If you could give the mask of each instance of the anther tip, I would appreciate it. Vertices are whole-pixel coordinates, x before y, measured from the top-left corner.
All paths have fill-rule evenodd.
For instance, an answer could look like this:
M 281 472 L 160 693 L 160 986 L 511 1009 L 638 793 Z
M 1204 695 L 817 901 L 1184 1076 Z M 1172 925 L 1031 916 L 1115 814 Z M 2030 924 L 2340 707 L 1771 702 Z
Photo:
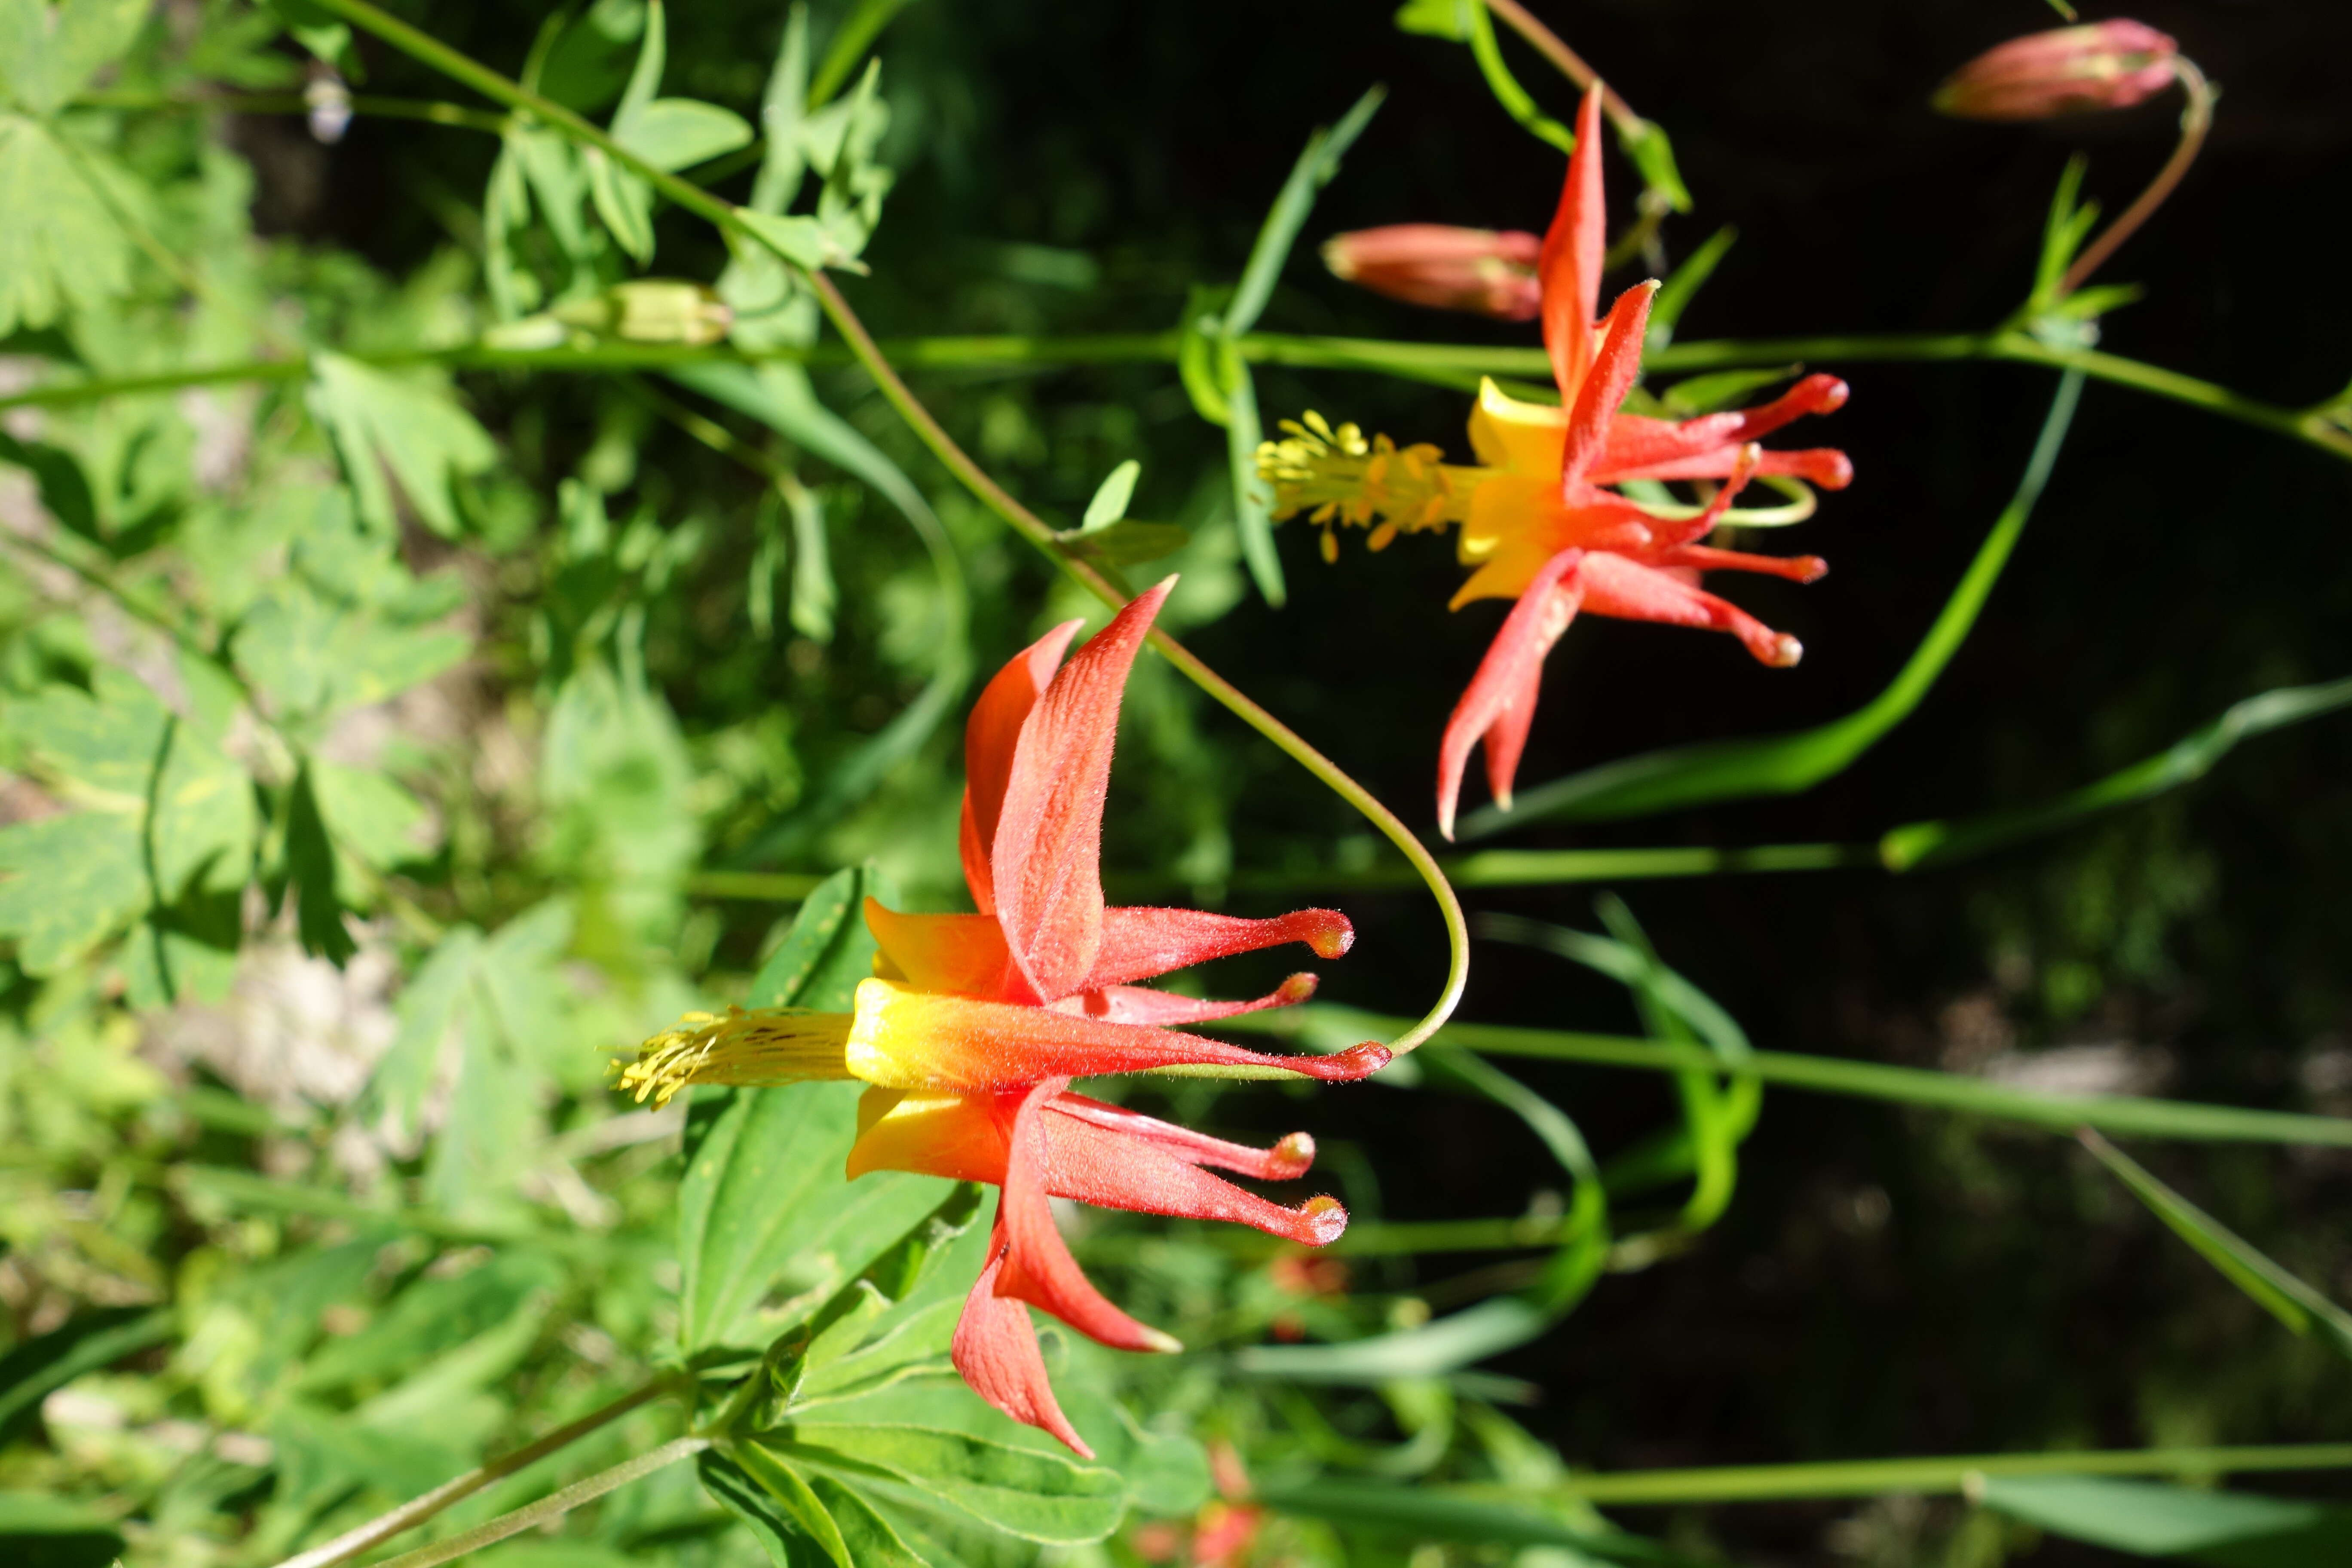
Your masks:
M 1295 1179 L 1311 1168 L 1317 1153 L 1317 1145 L 1311 1135 L 1302 1131 L 1286 1136 L 1276 1144 L 1271 1152 L 1270 1179 L 1280 1180 Z
M 1328 1195 L 1318 1195 L 1302 1205 L 1299 1213 L 1307 1222 L 1311 1237 L 1310 1245 L 1325 1246 L 1338 1239 L 1344 1232 L 1349 1222 L 1348 1212 L 1339 1201 Z
M 1314 922 L 1305 939 L 1311 951 L 1326 960 L 1335 960 L 1343 956 L 1352 948 L 1355 939 L 1352 924 L 1343 913 L 1328 910 L 1312 910 L 1306 912 Z

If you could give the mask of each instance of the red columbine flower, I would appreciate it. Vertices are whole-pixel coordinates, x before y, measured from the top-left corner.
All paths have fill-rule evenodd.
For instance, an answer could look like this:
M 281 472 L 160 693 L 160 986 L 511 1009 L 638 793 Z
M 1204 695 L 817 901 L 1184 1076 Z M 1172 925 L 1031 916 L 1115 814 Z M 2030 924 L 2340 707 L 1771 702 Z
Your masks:
M 1537 315 L 1541 293 L 1536 266 L 1541 244 L 1537 236 L 1518 231 L 1496 231 L 1430 224 L 1403 224 L 1339 234 L 1322 247 L 1322 258 L 1334 276 L 1391 298 L 1427 307 L 1471 311 L 1509 321 L 1527 321 Z
M 1199 1001 L 1133 984 L 1210 959 L 1300 941 L 1331 959 L 1353 943 L 1346 917 L 1324 909 L 1251 921 L 1185 910 L 1107 907 L 1099 882 L 1099 837 L 1120 692 L 1171 578 L 1135 600 L 1065 664 L 1062 656 L 1079 623 L 1064 624 L 1008 664 L 984 689 L 969 721 L 961 853 L 977 915 L 908 914 L 867 900 L 864 915 L 877 944 L 875 977 L 860 983 L 850 1015 L 779 1008 L 694 1015 L 647 1043 L 622 1075 L 622 1088 L 665 1100 L 687 1083 L 761 1084 L 854 1078 L 868 1082 L 847 1173 L 891 1168 L 993 1183 L 1003 1190 L 988 1267 L 969 1301 L 955 1343 L 955 1364 L 991 1404 L 1085 1450 L 1055 1403 L 1022 1302 L 1034 1303 L 1102 1342 L 1128 1349 L 1175 1349 L 1173 1341 L 1127 1318 L 1091 1288 L 1057 1238 L 1045 1198 L 1059 1195 L 1107 1206 L 1244 1223 L 1314 1246 L 1344 1229 L 1345 1210 L 1327 1197 L 1287 1210 L 1205 1173 L 1205 1165 L 1262 1179 L 1293 1179 L 1312 1163 L 1313 1142 L 1298 1133 L 1266 1152 L 1232 1145 L 1066 1092 L 1072 1078 L 1183 1066 L 1274 1068 L 1329 1081 L 1360 1079 L 1385 1065 L 1391 1053 L 1370 1041 L 1330 1057 L 1267 1056 L 1168 1027 L 1305 1000 L 1315 979 L 1297 973 L 1266 996 L 1237 1002 Z
M 1783 559 L 1725 551 L 1700 542 L 1720 522 L 1749 479 L 1767 475 L 1838 489 L 1851 481 L 1851 463 L 1836 449 L 1765 452 L 1756 440 L 1801 416 L 1840 407 L 1849 391 L 1835 376 L 1808 375 L 1773 403 L 1753 409 L 1672 422 L 1620 412 L 1638 376 L 1654 281 L 1624 292 L 1603 321 L 1594 321 L 1605 244 L 1598 86 L 1580 105 L 1576 145 L 1555 217 L 1538 252 L 1543 338 L 1562 400 L 1559 407 L 1517 402 L 1486 381 L 1469 425 L 1479 468 L 1444 466 L 1434 447 L 1367 443 L 1354 426 L 1284 422 L 1291 438 L 1260 447 L 1259 474 L 1274 483 L 1278 518 L 1306 510 L 1317 524 L 1371 526 L 1374 549 L 1406 532 L 1460 523 L 1459 559 L 1475 569 L 1452 605 L 1496 596 L 1517 601 L 1450 719 L 1441 743 L 1437 801 L 1440 826 L 1449 839 L 1469 751 L 1484 740 L 1490 786 L 1505 809 L 1537 700 L 1544 656 L 1580 612 L 1730 631 L 1762 662 L 1784 668 L 1799 661 L 1801 645 L 1696 584 L 1703 571 L 1741 569 L 1812 582 L 1827 569 L 1818 557 Z M 1704 504 L 1671 508 L 1638 502 L 1609 487 L 1633 479 L 1720 481 Z
M 2164 91 L 2178 78 L 2179 50 L 2176 39 L 2142 23 L 2121 18 L 2035 33 L 2004 42 L 1970 61 L 1945 81 L 1931 100 L 1937 110 L 1958 117 L 1991 121 L 2028 121 L 2077 112 L 2131 107 Z

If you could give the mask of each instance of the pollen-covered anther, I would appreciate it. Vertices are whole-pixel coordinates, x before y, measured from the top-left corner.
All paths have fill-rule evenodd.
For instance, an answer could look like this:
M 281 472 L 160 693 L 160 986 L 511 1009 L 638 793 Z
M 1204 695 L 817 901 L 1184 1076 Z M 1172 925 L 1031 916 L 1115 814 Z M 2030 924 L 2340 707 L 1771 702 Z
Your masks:
M 665 1105 L 679 1089 L 695 1083 L 753 1086 L 847 1078 L 845 1053 L 851 1016 L 796 1009 L 746 1009 L 730 1005 L 723 1016 L 698 1011 L 682 1016 L 679 1026 L 653 1036 L 640 1046 L 636 1060 L 618 1065 L 618 1088 L 642 1103 L 650 1097 L 656 1106 Z
M 1466 518 L 1469 495 L 1484 471 L 1444 465 L 1440 449 L 1426 443 L 1400 447 L 1384 434 L 1366 441 L 1360 427 L 1350 423 L 1335 426 L 1311 410 L 1299 421 L 1281 421 L 1286 439 L 1261 443 L 1256 455 L 1257 474 L 1274 489 L 1273 516 L 1279 521 L 1304 513 L 1313 524 L 1329 530 L 1335 524 L 1374 529 L 1372 548 L 1383 548 L 1398 532 L 1433 530 Z M 1322 550 L 1327 561 L 1337 558 L 1333 534 L 1326 531 Z

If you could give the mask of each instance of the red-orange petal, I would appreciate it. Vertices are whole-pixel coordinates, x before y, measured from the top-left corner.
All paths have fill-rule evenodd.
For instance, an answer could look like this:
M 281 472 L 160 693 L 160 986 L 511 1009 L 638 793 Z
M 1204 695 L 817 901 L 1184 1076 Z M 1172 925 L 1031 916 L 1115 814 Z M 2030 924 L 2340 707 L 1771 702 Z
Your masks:
M 1798 663 L 1803 648 L 1794 637 L 1775 631 L 1730 603 L 1668 574 L 1667 571 L 1647 566 L 1619 555 L 1601 553 L 1590 556 L 1580 573 L 1585 584 L 1585 607 L 1594 614 L 1724 631 L 1736 635 L 1758 660 L 1781 668 Z
M 1317 1147 L 1311 1136 L 1302 1131 L 1289 1134 L 1267 1151 L 1235 1143 L 1066 1091 L 1050 1103 L 1058 1119 L 1082 1121 L 1099 1128 L 1148 1142 L 1187 1163 L 1210 1166 L 1261 1180 L 1284 1181 L 1298 1178 L 1312 1167 Z
M 1597 81 L 1586 93 L 1578 111 L 1575 151 L 1571 153 L 1559 205 L 1539 252 L 1542 334 L 1564 405 L 1572 405 L 1593 360 L 1593 326 L 1606 242 L 1606 224 L 1600 132 L 1602 89 Z
M 982 1399 L 1014 1420 L 1049 1433 L 1083 1458 L 1093 1459 L 1095 1454 L 1066 1419 L 1052 1389 L 1026 1304 L 996 1292 L 1005 1258 L 1001 1212 L 988 1261 L 968 1296 L 951 1342 L 951 1362 L 964 1380 Z
M 1347 953 L 1354 941 L 1352 926 L 1344 915 L 1332 910 L 1308 909 L 1269 919 L 1245 919 L 1192 910 L 1138 907 L 1106 908 L 1101 945 L 1083 988 L 1093 989 L 1153 977 L 1213 959 L 1297 942 L 1307 944 L 1320 958 L 1336 959 Z
M 987 852 L 992 845 L 1020 733 L 1039 696 L 1050 683 L 1072 637 L 1083 623 L 1075 619 L 1058 626 L 1007 663 L 982 690 L 968 721 L 965 743 L 966 781 L 961 849 L 969 885 L 977 907 L 983 914 L 992 912 L 992 882 Z
M 1563 447 L 1561 479 L 1563 497 L 1573 495 L 1587 469 L 1602 452 L 1608 430 L 1639 374 L 1651 302 L 1660 285 L 1652 279 L 1625 291 L 1612 307 L 1592 366 L 1572 403 Z
M 1328 1196 L 1313 1197 L 1295 1210 L 1262 1198 L 1203 1170 L 1162 1142 L 1064 1111 L 1066 1095 L 1045 1107 L 1044 1182 L 1048 1191 L 1096 1206 L 1241 1224 L 1307 1246 L 1325 1246 L 1343 1233 L 1349 1218 L 1343 1206 Z
M 869 897 L 864 902 L 865 921 L 889 970 L 877 969 L 887 978 L 902 979 L 917 989 L 1032 1004 L 1035 996 L 1013 960 L 998 921 L 992 915 L 926 914 L 893 911 Z
M 1119 985 L 1082 992 L 1054 1005 L 1055 1010 L 1121 1024 L 1161 1026 L 1203 1022 L 1257 1011 L 1298 1005 L 1310 998 L 1317 988 L 1317 976 L 1302 972 L 1289 976 L 1276 991 L 1255 998 L 1238 1000 L 1201 999 L 1146 987 Z
M 1272 1068 L 1324 1081 L 1351 1081 L 1385 1067 L 1391 1054 L 1373 1041 L 1331 1056 L 1277 1056 L 1260 1053 L 1181 1032 L 1080 1016 L 1053 1009 L 919 991 L 878 978 L 861 982 L 845 1057 L 848 1072 L 867 1082 L 899 1089 L 963 1092 L 1026 1085 L 1046 1078 L 1130 1073 L 1179 1065 Z
M 1441 741 L 1436 806 L 1442 834 L 1450 841 L 1469 752 L 1482 739 L 1487 743 L 1489 780 L 1498 800 L 1507 806 L 1513 778 L 1538 697 L 1543 659 L 1576 615 L 1581 602 L 1580 585 L 1586 563 L 1611 557 L 1570 547 L 1550 557 L 1520 595 L 1450 717 Z
M 1612 421 L 1601 452 L 1592 464 L 1591 476 L 1597 484 L 1640 477 L 1669 479 L 1712 477 L 1727 469 L 1692 468 L 1710 460 L 1727 464 L 1738 446 L 1759 438 L 1805 416 L 1832 413 L 1848 400 L 1850 390 L 1843 379 L 1817 373 L 1803 378 L 1780 397 L 1757 408 L 1708 415 L 1676 422 L 1629 416 Z M 1806 453 L 1810 468 L 1834 468 L 1815 453 Z M 1767 454 L 1767 460 L 1795 458 L 1799 453 Z M 1839 488 L 1828 479 L 1817 479 L 1827 488 Z M 1761 472 L 1798 471 L 1767 467 Z
M 995 907 L 1014 960 L 1040 998 L 1054 1000 L 1082 988 L 1100 947 L 1104 904 L 1099 878 L 1100 830 L 1120 700 L 1129 671 L 1156 614 L 1175 583 L 1172 576 L 1137 597 L 1071 658 L 1037 699 L 1021 727 L 991 845 L 990 861 Z
M 1047 1079 L 1028 1090 L 1016 1113 L 999 1208 L 1006 1243 L 1004 1264 L 994 1286 L 999 1296 L 1027 1300 L 1098 1342 L 1120 1349 L 1165 1352 L 1181 1349 L 1174 1338 L 1135 1321 L 1103 1296 L 1086 1278 L 1061 1238 L 1051 1212 L 1045 1102 L 1066 1087 L 1067 1079 Z

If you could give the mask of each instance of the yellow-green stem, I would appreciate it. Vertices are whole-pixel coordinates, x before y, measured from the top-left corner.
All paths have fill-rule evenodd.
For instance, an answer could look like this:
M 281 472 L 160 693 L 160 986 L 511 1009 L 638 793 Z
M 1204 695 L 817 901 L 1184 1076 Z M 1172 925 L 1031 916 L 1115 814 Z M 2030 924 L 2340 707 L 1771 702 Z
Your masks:
M 1403 853 L 1425 880 L 1440 907 L 1449 942 L 1448 975 L 1437 1002 L 1420 1022 L 1390 1044 L 1400 1055 L 1421 1044 L 1449 1017 L 1467 982 L 1468 930 L 1458 900 L 1429 851 L 1399 818 L 1347 773 L 1163 632 L 1153 631 L 1152 645 L 1184 674 L 1357 809 Z M 320 6 L 494 100 L 530 113 L 568 136 L 600 150 L 676 204 L 733 233 L 740 227 L 735 206 L 650 163 L 588 121 L 362 0 L 315 0 Z M 829 318 L 894 408 L 955 477 L 986 505 L 1097 596 L 1116 608 L 1127 596 L 1091 566 L 1061 550 L 1049 527 L 1009 494 L 969 457 L 907 387 L 827 275 L 803 272 Z

